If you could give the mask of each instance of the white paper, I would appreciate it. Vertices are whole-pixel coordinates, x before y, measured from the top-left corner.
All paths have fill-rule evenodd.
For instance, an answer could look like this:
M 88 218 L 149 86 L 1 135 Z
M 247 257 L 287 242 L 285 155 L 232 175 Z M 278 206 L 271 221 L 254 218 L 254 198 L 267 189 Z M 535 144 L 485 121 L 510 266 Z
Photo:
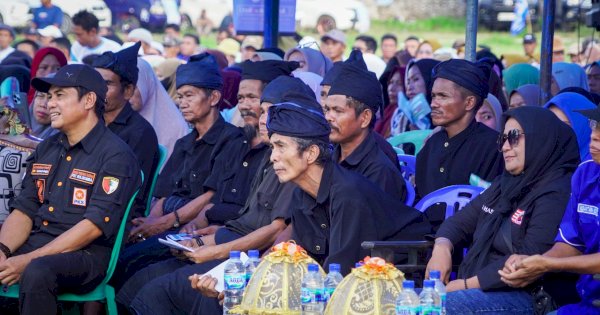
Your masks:
M 206 273 L 205 274 L 217 279 L 217 283 L 215 287 L 215 291 L 222 292 L 224 289 L 224 274 L 225 264 L 229 261 L 227 260 L 226 260 L 212 269 Z M 245 252 L 241 252 L 240 256 L 240 260 L 244 263 L 247 261 L 248 257 Z M 200 277 L 202 276 L 201 274 Z
M 193 252 L 193 249 L 189 247 L 182 245 L 176 242 L 169 239 L 165 239 L 159 238 L 158 241 L 162 244 L 175 249 L 191 252 Z

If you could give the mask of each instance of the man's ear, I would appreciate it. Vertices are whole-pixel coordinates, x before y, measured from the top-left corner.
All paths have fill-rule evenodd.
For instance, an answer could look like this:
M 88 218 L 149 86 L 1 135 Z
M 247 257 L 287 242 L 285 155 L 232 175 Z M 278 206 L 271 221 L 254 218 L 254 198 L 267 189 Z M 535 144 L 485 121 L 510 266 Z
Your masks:
M 217 106 L 222 96 L 221 92 L 217 90 L 213 90 L 209 96 L 210 103 L 211 107 Z
M 466 105 L 465 110 L 469 111 L 473 111 L 475 109 L 477 101 L 477 99 L 475 96 L 471 95 L 465 98 Z
M 373 111 L 370 109 L 366 109 L 359 115 L 360 123 L 361 128 L 366 129 L 364 128 L 368 128 L 370 124 L 372 119 L 374 119 L 373 115 Z
M 84 108 L 87 110 L 93 109 L 96 103 L 97 97 L 96 93 L 90 92 L 88 92 L 84 97 Z
M 306 156 L 308 164 L 314 164 L 316 163 L 320 153 L 320 149 L 319 146 L 315 145 L 311 145 L 310 147 L 305 150 L 304 155 Z

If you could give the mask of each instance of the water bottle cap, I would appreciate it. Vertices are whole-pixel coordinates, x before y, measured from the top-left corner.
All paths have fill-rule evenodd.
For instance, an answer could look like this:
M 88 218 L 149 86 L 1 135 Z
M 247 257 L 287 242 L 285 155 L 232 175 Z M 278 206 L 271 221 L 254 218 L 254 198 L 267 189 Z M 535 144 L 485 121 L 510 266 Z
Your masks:
M 240 257 L 240 251 L 231 251 L 230 254 L 230 259 L 239 259 Z
M 434 288 L 435 284 L 435 281 L 433 280 L 424 280 L 424 288 Z
M 438 270 L 431 270 L 429 276 L 430 279 L 435 279 L 439 280 L 441 275 L 440 271 Z
M 259 258 L 259 251 L 257 250 L 249 250 L 248 252 L 248 256 L 251 258 Z
M 317 264 L 308 264 L 308 271 L 311 272 L 318 272 L 319 268 Z
M 329 263 L 329 270 L 330 274 L 332 272 L 339 272 L 341 271 L 341 267 L 340 264 L 335 263 L 331 263 L 330 265 Z
M 403 281 L 403 288 L 406 289 L 414 289 L 415 286 L 414 281 L 410 280 L 407 280 Z

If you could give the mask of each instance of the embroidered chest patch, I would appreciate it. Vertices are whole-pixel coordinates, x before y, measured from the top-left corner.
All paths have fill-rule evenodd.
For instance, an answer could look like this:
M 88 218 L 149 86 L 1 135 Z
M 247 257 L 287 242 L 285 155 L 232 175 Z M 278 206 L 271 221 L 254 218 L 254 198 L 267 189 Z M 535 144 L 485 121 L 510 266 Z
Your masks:
M 91 185 L 94 183 L 96 174 L 92 172 L 87 171 L 78 169 L 73 169 L 71 175 L 70 173 L 69 179 L 70 179 Z
M 32 175 L 42 175 L 46 176 L 49 175 L 52 165 L 48 164 L 43 164 L 35 163 L 32 165 L 31 174 Z
M 580 213 L 592 215 L 597 217 L 598 215 L 598 208 L 599 207 L 590 205 L 579 203 L 577 208 L 577 212 Z
M 73 195 L 72 204 L 76 206 L 86 207 L 87 205 L 87 189 L 83 188 L 79 188 L 75 187 L 73 191 Z
M 521 225 L 525 211 L 520 209 L 517 209 L 513 214 L 511 218 L 511 220 L 514 224 L 519 225 Z

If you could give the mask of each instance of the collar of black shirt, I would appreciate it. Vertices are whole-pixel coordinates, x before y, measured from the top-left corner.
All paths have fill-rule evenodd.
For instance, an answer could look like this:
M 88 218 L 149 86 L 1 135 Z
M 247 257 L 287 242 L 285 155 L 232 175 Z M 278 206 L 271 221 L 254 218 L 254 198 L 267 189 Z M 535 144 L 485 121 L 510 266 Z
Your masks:
M 185 150 L 191 152 L 196 144 L 202 143 L 206 143 L 212 145 L 216 144 L 220 136 L 223 129 L 226 125 L 225 121 L 220 114 L 219 114 L 217 119 L 202 138 L 197 141 L 198 135 L 197 129 L 193 128 L 186 142 L 185 146 Z
M 89 154 L 94 149 L 106 130 L 103 120 L 99 120 L 98 122 L 84 138 L 78 143 L 72 147 L 78 146 L 78 145 L 82 147 L 85 152 Z M 70 145 L 66 135 L 64 133 L 60 133 L 57 140 L 66 150 L 69 150 L 71 146 Z
M 345 163 L 352 166 L 355 166 L 361 163 L 366 156 L 373 150 L 373 146 L 377 146 L 372 132 L 369 132 L 365 138 L 362 143 L 360 143 L 350 155 L 343 161 L 339 164 Z M 334 162 L 337 162 L 339 160 L 341 153 L 341 146 L 337 144 L 334 154 Z
M 125 125 L 127 124 L 127 122 L 134 112 L 129 102 L 128 101 L 117 116 L 112 123 L 116 124 Z
M 478 122 L 474 119 L 473 119 L 469 125 L 462 131 L 458 134 L 451 138 L 447 138 L 449 137 L 445 131 L 442 133 L 443 137 L 443 140 L 448 142 L 450 147 L 457 143 L 461 143 L 469 137 L 472 133 L 476 131 Z

